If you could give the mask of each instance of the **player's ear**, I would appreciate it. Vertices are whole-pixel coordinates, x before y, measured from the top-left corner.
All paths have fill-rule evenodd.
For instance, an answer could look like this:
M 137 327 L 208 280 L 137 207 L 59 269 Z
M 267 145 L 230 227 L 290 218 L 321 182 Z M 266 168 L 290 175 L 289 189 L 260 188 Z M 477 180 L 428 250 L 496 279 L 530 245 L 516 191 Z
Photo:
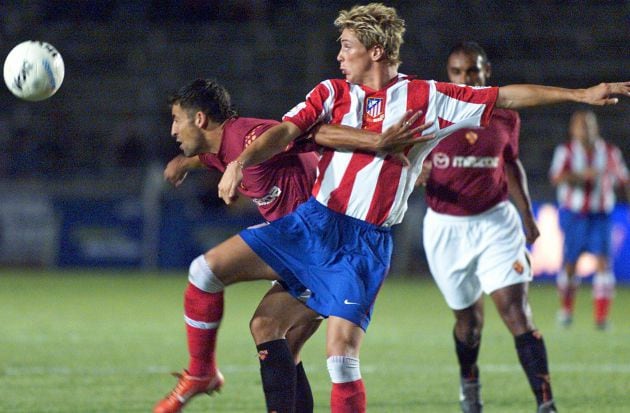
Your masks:
M 195 117 L 194 122 L 196 127 L 203 129 L 207 127 L 208 122 L 208 118 L 205 113 L 202 112 L 202 111 L 198 111 L 195 113 Z
M 485 64 L 486 78 L 491 78 L 492 74 L 492 67 L 490 62 L 488 62 Z
M 370 54 L 372 58 L 373 61 L 379 61 L 385 58 L 385 51 L 383 47 L 383 46 L 377 44 L 370 49 Z

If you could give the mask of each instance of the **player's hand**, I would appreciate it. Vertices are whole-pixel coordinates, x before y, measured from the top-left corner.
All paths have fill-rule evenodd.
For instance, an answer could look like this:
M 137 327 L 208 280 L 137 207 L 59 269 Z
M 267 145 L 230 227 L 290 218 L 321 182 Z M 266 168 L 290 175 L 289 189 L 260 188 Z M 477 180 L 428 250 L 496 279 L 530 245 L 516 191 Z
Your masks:
M 432 161 L 428 160 L 425 160 L 422 165 L 421 173 L 420 174 L 417 179 L 415 183 L 415 187 L 424 186 L 426 186 L 430 173 L 432 169 Z
M 611 96 L 618 95 L 630 97 L 630 82 L 620 82 L 616 83 L 601 83 L 595 86 L 593 86 L 584 90 L 585 95 L 584 98 L 584 102 L 593 105 L 610 105 L 618 103 L 618 98 Z
M 242 164 L 236 161 L 232 161 L 227 165 L 224 173 L 218 185 L 218 195 L 228 206 L 238 199 L 237 190 L 243 178 L 242 169 Z
M 588 167 L 583 172 L 581 176 L 584 183 L 594 182 L 600 174 L 598 170 L 596 168 Z
M 177 188 L 183 182 L 187 175 L 188 171 L 186 164 L 187 159 L 184 155 L 179 155 L 169 161 L 163 173 L 164 179 L 169 182 Z
M 378 135 L 376 142 L 377 151 L 389 153 L 393 157 L 397 159 L 406 166 L 411 165 L 404 152 L 412 145 L 421 144 L 432 141 L 436 136 L 433 134 L 422 135 L 422 133 L 433 125 L 433 122 L 428 122 L 422 125 L 414 127 L 421 115 L 422 111 L 413 112 L 408 110 L 403 117 L 395 124 L 382 133 Z
M 399 121 L 377 136 L 376 143 L 376 147 L 378 151 L 394 153 L 395 152 L 400 152 L 407 148 L 408 146 L 432 140 L 434 137 L 434 134 L 422 135 L 424 131 L 432 126 L 434 122 L 429 122 L 419 126 L 414 127 L 421 115 L 422 111 L 415 112 L 411 111 L 407 111 Z
M 526 214 L 523 220 L 524 228 L 526 239 L 527 244 L 533 244 L 540 235 L 540 233 L 536 222 L 532 214 Z

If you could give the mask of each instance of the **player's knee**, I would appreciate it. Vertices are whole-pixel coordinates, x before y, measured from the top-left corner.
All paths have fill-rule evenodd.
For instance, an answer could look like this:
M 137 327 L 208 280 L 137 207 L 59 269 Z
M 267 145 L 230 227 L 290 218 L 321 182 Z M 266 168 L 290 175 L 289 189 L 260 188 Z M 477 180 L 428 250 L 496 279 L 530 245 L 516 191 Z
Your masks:
M 476 314 L 469 318 L 463 319 L 459 317 L 456 319 L 455 330 L 455 334 L 458 339 L 459 340 L 469 346 L 476 346 L 480 342 L 483 328 L 483 317 L 479 316 Z
M 283 338 L 284 334 L 279 323 L 275 318 L 261 315 L 255 314 L 250 321 L 249 325 L 251 334 L 255 342 L 258 344 L 278 339 Z
M 214 273 L 210 267 L 203 254 L 192 260 L 189 270 L 189 282 L 201 290 L 212 293 L 223 291 L 224 285 L 218 277 Z
M 359 359 L 354 357 L 340 356 L 330 356 L 327 360 L 327 366 L 332 383 L 346 383 L 355 381 L 361 379 L 360 366 Z
M 460 326 L 456 326 L 455 331 L 455 335 L 458 340 L 470 347 L 476 347 L 480 343 L 482 331 L 482 324 L 471 325 L 469 324 L 465 324 L 462 329 Z

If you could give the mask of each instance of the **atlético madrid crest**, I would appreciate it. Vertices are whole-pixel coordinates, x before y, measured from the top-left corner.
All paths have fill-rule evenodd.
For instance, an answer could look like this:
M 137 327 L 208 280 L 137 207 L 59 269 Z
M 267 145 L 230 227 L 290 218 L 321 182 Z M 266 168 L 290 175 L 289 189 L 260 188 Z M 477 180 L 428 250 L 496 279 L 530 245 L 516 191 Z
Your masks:
M 383 107 L 383 98 L 377 98 L 371 97 L 367 98 L 365 111 L 368 116 L 372 118 L 371 121 L 380 121 L 384 118 Z

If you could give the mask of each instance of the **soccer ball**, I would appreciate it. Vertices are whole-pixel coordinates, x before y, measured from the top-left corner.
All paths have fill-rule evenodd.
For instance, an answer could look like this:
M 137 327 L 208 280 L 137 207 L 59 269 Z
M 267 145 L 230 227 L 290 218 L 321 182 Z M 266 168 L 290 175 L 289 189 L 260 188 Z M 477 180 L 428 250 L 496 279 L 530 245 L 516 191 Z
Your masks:
M 25 41 L 14 47 L 9 53 L 4 63 L 4 79 L 8 88 L 15 96 L 28 101 L 40 101 L 51 97 L 60 87 L 64 78 L 65 68 L 61 54 L 50 44 L 40 41 Z

